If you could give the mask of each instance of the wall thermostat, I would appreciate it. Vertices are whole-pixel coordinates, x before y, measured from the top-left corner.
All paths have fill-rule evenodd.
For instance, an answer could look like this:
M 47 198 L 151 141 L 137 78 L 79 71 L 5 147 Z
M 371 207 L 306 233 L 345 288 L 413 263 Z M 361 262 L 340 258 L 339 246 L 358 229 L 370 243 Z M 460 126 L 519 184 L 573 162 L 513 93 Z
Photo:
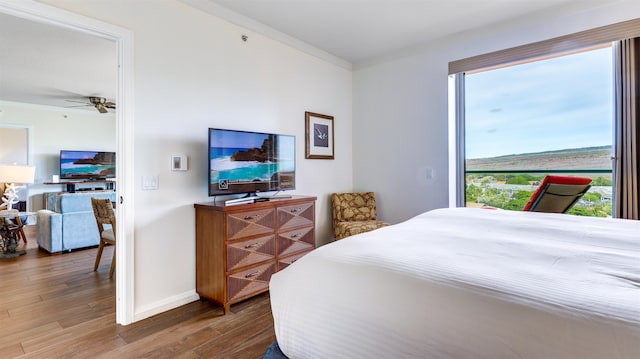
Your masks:
M 188 165 L 188 161 L 187 156 L 183 155 L 172 155 L 171 158 L 171 167 L 172 171 L 187 171 Z

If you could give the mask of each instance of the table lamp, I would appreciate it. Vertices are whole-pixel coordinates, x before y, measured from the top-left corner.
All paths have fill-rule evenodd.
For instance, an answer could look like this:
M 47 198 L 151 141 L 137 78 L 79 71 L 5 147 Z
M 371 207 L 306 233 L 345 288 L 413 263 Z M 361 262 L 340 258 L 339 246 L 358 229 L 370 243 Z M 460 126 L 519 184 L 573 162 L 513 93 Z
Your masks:
M 11 210 L 14 204 L 18 202 L 17 197 L 18 199 L 16 184 L 25 184 L 34 182 L 35 172 L 35 166 L 7 165 L 0 165 L 0 183 L 5 183 L 5 190 L 0 207 L 1 208 L 5 206 L 7 210 Z

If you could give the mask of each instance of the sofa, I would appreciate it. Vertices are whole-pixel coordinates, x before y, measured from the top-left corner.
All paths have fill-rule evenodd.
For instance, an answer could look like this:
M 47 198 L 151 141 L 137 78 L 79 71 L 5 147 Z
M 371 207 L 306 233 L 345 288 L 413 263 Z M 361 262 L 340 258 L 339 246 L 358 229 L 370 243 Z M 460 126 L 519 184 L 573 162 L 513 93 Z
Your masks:
M 99 234 L 91 203 L 91 198 L 108 198 L 114 203 L 116 199 L 116 193 L 112 191 L 98 191 L 100 192 L 52 193 L 45 194 L 45 204 L 47 209 L 37 211 L 37 240 L 39 247 L 50 253 L 55 253 L 99 245 Z

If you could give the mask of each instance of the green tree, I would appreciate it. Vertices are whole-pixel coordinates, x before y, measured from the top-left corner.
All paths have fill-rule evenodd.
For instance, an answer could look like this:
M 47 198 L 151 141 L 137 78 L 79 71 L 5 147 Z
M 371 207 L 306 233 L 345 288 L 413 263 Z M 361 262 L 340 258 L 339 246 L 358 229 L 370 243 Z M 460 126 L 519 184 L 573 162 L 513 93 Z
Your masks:
M 529 182 L 526 177 L 525 177 L 521 175 L 517 175 L 519 176 L 514 176 L 508 179 L 506 183 L 508 184 L 523 185 L 527 185 L 530 183 Z
M 577 206 L 573 206 L 567 213 L 569 214 L 581 216 L 595 216 L 595 214 L 593 210 L 585 207 Z
M 533 193 L 534 192 L 528 191 L 518 191 L 513 194 L 512 198 L 516 200 L 524 199 L 527 201 L 530 199 Z
M 524 207 L 527 202 L 528 202 L 528 198 L 516 198 L 518 199 L 513 199 L 506 203 L 504 209 L 510 210 L 521 211 Z
M 598 176 L 598 177 L 593 178 L 592 183 L 593 186 L 612 186 L 612 180 L 611 178 L 607 178 L 602 176 Z
M 582 201 L 589 202 L 592 204 L 600 205 L 599 204 L 602 196 L 600 193 L 594 192 L 589 192 L 582 196 Z
M 611 217 L 613 212 L 612 209 L 612 202 L 610 201 L 604 203 L 601 209 L 602 211 L 605 215 L 605 217 Z
M 477 202 L 478 198 L 482 193 L 483 192 L 482 188 L 476 186 L 472 184 L 471 184 L 467 186 L 466 195 L 466 201 L 469 202 Z

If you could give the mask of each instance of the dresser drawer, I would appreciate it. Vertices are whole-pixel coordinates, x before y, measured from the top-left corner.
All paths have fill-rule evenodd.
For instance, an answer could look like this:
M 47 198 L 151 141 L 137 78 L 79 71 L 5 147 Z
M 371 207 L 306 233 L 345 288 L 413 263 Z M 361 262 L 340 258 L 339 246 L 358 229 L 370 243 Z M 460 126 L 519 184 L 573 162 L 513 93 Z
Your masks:
M 278 257 L 285 256 L 304 251 L 308 251 L 315 248 L 315 228 L 313 227 L 306 227 L 278 234 L 277 239 L 277 253 Z
M 310 250 L 308 251 L 307 251 L 296 254 L 282 258 L 278 259 L 277 267 L 277 271 L 279 271 L 287 267 L 296 261 L 300 258 L 312 251 Z
M 226 269 L 228 272 L 268 260 L 272 260 L 275 256 L 275 234 L 246 240 L 241 240 L 236 242 L 228 243 L 226 247 L 227 263 Z
M 241 212 L 232 212 L 227 214 L 226 223 L 227 227 L 227 240 L 232 240 L 250 236 L 274 233 L 275 229 L 275 210 L 272 208 L 268 208 L 264 209 L 259 209 Z
M 227 281 L 227 301 L 231 302 L 246 297 L 268 290 L 270 278 L 276 269 L 276 262 L 266 263 L 266 264 L 232 274 L 229 275 Z
M 313 225 L 315 222 L 314 202 L 308 202 L 295 205 L 291 205 L 278 207 L 278 226 L 280 231 L 286 230 L 303 226 Z

